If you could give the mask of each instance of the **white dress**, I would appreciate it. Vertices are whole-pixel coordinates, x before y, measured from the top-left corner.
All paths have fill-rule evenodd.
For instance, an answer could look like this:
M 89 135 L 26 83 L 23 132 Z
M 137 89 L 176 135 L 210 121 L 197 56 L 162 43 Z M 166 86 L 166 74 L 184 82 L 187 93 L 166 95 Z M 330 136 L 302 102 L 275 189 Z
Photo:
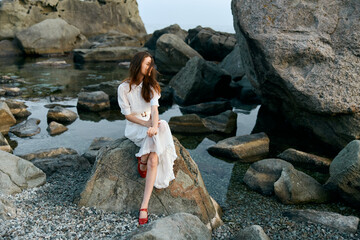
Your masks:
M 154 151 L 159 156 L 159 162 L 157 170 L 157 174 L 154 186 L 159 189 L 168 187 L 171 180 L 175 179 L 173 171 L 173 166 L 174 162 L 177 157 L 171 132 L 167 122 L 163 120 L 158 121 L 160 122 L 158 130 L 158 134 L 150 138 L 147 134 L 148 128 L 126 120 L 125 136 L 135 143 L 140 148 L 139 152 L 135 154 L 136 158 Z M 154 95 L 149 103 L 146 102 L 141 95 L 142 83 L 137 86 L 133 84 L 129 93 L 129 83 L 125 81 L 118 86 L 118 103 L 121 109 L 121 113 L 125 116 L 136 112 L 136 117 L 145 121 L 149 120 L 151 112 L 151 106 L 155 105 L 159 106 L 158 100 L 161 96 L 154 91 Z

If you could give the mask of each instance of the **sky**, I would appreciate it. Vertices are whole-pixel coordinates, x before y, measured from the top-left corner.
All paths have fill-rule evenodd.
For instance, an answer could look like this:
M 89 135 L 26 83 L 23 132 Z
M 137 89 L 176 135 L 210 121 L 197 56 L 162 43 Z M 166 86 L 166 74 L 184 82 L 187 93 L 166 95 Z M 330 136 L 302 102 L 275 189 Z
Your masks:
M 231 0 L 156 0 L 137 0 L 139 9 L 140 15 L 147 31 L 149 33 L 176 23 L 185 30 L 201 25 L 203 27 L 210 27 L 218 31 L 234 33 L 233 22 L 233 18 L 231 10 Z

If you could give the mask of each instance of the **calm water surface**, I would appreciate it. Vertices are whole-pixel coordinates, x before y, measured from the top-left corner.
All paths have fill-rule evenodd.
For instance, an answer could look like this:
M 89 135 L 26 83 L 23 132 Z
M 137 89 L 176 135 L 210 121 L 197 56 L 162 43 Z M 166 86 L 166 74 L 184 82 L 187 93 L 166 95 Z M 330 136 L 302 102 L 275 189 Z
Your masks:
M 60 58 L 69 64 L 62 67 L 38 66 L 36 62 L 47 60 L 46 58 L 28 59 L 13 59 L 0 62 L 0 75 L 15 76 L 24 80 L 10 85 L 20 87 L 23 92 L 22 98 L 15 98 L 25 102 L 32 114 L 28 117 L 41 119 L 39 126 L 41 130 L 40 134 L 26 138 L 20 138 L 9 132 L 9 139 L 16 155 L 26 154 L 38 150 L 59 147 L 68 147 L 77 150 L 79 154 L 84 153 L 95 137 L 108 137 L 116 139 L 124 136 L 125 122 L 124 118 L 117 109 L 100 113 L 78 113 L 76 106 L 77 102 L 77 95 L 83 86 L 108 81 L 125 79 L 128 69 L 119 67 L 117 63 L 96 63 L 81 65 L 74 65 L 70 57 Z M 215 158 L 207 153 L 206 149 L 225 137 L 216 135 L 186 136 L 174 134 L 187 149 L 194 160 L 198 165 L 209 192 L 222 206 L 226 203 L 226 197 L 234 164 Z M 76 121 L 67 126 L 69 130 L 57 136 L 50 136 L 46 129 L 48 125 L 46 117 L 48 110 L 45 105 L 51 103 L 58 103 L 73 106 L 68 108 L 80 115 Z M 242 105 L 233 109 L 238 115 L 236 135 L 250 134 L 255 124 L 259 106 L 252 106 Z M 160 118 L 169 121 L 172 116 L 182 115 L 178 105 L 175 104 L 160 114 Z

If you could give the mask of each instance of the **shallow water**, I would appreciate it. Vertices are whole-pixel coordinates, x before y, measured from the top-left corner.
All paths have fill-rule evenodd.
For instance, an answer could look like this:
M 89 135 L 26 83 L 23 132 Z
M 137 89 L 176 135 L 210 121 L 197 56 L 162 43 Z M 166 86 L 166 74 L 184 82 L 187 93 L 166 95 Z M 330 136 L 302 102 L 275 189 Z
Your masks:
M 117 63 L 96 63 L 81 65 L 73 65 L 71 57 L 64 57 L 60 60 L 64 60 L 69 64 L 63 67 L 45 66 L 38 66 L 36 62 L 47 60 L 46 58 L 18 59 L 0 62 L 0 75 L 16 76 L 23 79 L 25 83 L 17 83 L 12 85 L 21 88 L 23 95 L 16 98 L 24 101 L 32 114 L 28 117 L 41 119 L 39 126 L 42 132 L 34 136 L 25 138 L 20 138 L 9 132 L 9 139 L 16 155 L 26 154 L 37 150 L 60 147 L 66 147 L 74 149 L 80 154 L 84 153 L 95 137 L 107 137 L 116 139 L 124 136 L 125 122 L 124 117 L 118 109 L 97 113 L 78 113 L 76 106 L 77 102 L 76 96 L 83 86 L 108 81 L 125 79 L 128 69 L 119 67 Z M 211 156 L 206 149 L 225 137 L 213 134 L 207 135 L 186 135 L 174 134 L 187 149 L 194 160 L 198 165 L 210 195 L 223 207 L 226 201 L 227 192 L 234 164 Z M 45 104 L 56 103 L 73 106 L 67 108 L 79 114 L 78 119 L 67 126 L 69 130 L 57 136 L 50 136 L 46 129 L 48 125 L 46 116 L 48 111 Z M 250 134 L 255 124 L 259 106 L 237 105 L 233 110 L 238 114 L 236 135 Z M 178 105 L 174 105 L 167 108 L 160 114 L 160 118 L 169 121 L 172 116 L 182 115 Z M 54 102 L 53 98 L 61 100 Z

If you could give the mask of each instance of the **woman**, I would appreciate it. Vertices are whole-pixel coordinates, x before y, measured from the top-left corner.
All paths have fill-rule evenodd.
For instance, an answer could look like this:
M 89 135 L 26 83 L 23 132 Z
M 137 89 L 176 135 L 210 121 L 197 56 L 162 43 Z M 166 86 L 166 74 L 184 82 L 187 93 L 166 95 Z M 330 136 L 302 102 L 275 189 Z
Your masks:
M 125 136 L 135 143 L 140 148 L 139 152 L 135 154 L 138 160 L 138 171 L 141 177 L 146 178 L 145 189 L 139 213 L 139 224 L 142 225 L 148 222 L 148 214 L 147 210 L 153 187 L 160 188 L 164 188 L 168 187 L 170 181 L 174 179 L 173 166 L 174 162 L 177 157 L 171 132 L 167 122 L 159 119 L 158 108 L 158 101 L 161 89 L 156 79 L 156 71 L 154 68 L 154 59 L 148 52 L 140 52 L 134 56 L 130 63 L 129 78 L 124 80 L 118 87 L 118 101 L 122 114 L 125 115 L 126 121 Z

